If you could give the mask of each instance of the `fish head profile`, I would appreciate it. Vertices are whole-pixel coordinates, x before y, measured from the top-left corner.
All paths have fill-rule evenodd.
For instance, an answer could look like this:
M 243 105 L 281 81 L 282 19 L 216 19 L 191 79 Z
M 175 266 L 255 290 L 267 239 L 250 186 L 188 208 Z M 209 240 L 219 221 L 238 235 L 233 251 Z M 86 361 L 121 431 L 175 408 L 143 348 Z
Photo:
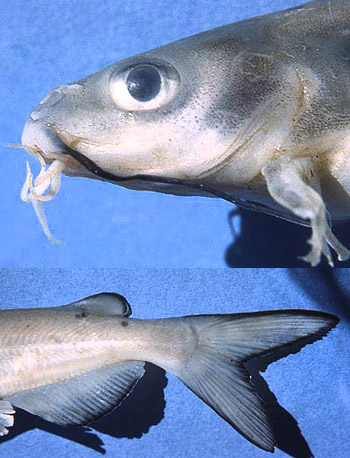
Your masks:
M 25 125 L 22 136 L 22 145 L 41 162 L 41 172 L 34 181 L 29 165 L 21 196 L 22 200 L 33 203 L 46 235 L 53 241 L 40 202 L 52 199 L 59 189 L 61 174 L 106 180 L 133 189 L 149 190 L 180 195 L 208 195 L 201 185 L 231 192 L 234 184 L 246 183 L 260 173 L 264 151 L 271 150 L 273 142 L 266 134 L 267 125 L 287 123 L 294 109 L 289 109 L 290 115 L 280 116 L 280 111 L 273 109 L 273 105 L 293 105 L 292 98 L 287 97 L 289 76 L 282 61 L 274 58 L 267 48 L 274 43 L 262 38 L 264 27 L 257 28 L 253 20 L 242 26 L 234 24 L 204 32 L 123 60 L 81 80 L 54 88 L 31 113 Z M 273 138 L 279 137 L 273 127 Z M 171 178 L 163 181 L 152 177 Z M 138 176 L 149 178 L 140 180 Z
M 272 99 L 279 98 L 286 75 L 282 73 L 280 64 L 270 55 L 263 55 L 260 44 L 257 53 L 255 41 L 249 46 L 243 44 L 242 33 L 233 34 L 228 26 L 193 36 L 121 61 L 79 81 L 53 89 L 30 115 L 23 132 L 22 143 L 29 152 L 38 153 L 48 164 L 58 160 L 61 164 L 60 172 L 72 176 L 102 177 L 91 172 L 74 158 L 74 151 L 87 158 L 106 172 L 118 176 L 151 175 L 201 181 L 227 187 L 232 186 L 232 167 L 227 175 L 218 173 L 226 166 L 249 138 L 250 145 L 260 135 L 263 112 Z M 161 190 L 156 183 L 143 183 L 136 180 L 126 183 L 119 183 L 129 187 Z M 241 165 L 238 181 L 242 180 L 245 172 Z M 249 34 L 249 30 L 245 30 L 243 35 Z
M 317 0 L 288 10 L 216 28 L 123 60 L 79 81 L 53 89 L 30 115 L 22 135 L 22 145 L 40 160 L 42 168 L 34 183 L 29 164 L 21 200 L 33 202 L 46 233 L 51 236 L 39 202 L 49 200 L 58 192 L 61 174 L 102 179 L 134 189 L 149 190 L 180 195 L 214 195 L 249 208 L 312 227 L 312 235 L 309 241 L 313 249 L 303 259 L 315 267 L 323 254 L 333 266 L 330 247 L 336 251 L 339 260 L 349 259 L 350 252 L 337 240 L 330 227 L 329 218 L 341 220 L 348 219 L 350 214 L 350 192 L 348 158 L 348 109 L 350 105 L 349 84 L 347 37 L 350 17 L 346 0 L 336 0 L 331 3 Z

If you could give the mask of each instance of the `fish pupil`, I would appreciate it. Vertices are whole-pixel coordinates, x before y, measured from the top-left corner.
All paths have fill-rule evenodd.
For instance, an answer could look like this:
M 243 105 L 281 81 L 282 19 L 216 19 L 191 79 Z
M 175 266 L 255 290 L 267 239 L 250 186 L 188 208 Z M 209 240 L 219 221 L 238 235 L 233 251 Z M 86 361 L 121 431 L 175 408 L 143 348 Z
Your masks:
M 161 78 L 159 73 L 157 69 L 151 66 L 147 65 L 148 66 L 140 66 L 131 71 L 127 79 L 127 84 L 128 90 L 131 96 L 136 100 L 142 102 L 146 102 L 151 100 L 157 96 L 160 90 L 161 84 Z

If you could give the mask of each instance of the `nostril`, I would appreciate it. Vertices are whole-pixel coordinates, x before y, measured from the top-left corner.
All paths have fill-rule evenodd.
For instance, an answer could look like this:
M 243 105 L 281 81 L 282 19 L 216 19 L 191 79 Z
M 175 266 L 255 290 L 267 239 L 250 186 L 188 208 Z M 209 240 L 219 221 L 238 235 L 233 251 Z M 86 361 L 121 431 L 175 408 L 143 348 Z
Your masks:
M 35 111 L 34 109 L 30 115 L 30 118 L 34 121 L 38 121 L 36 120 L 40 119 L 41 115 L 41 110 L 35 109 Z
M 30 117 L 33 121 L 36 121 L 43 117 L 47 113 L 48 109 L 52 107 L 58 103 L 63 97 L 64 95 L 60 93 L 55 90 L 53 90 L 45 97 L 35 109 L 31 112 Z
M 77 84 L 70 84 L 68 85 L 63 85 L 55 88 L 47 94 L 47 95 L 31 113 L 30 118 L 34 121 L 38 120 L 47 114 L 48 110 L 54 106 L 59 102 L 67 95 L 69 96 L 82 94 L 84 91 L 84 86 Z

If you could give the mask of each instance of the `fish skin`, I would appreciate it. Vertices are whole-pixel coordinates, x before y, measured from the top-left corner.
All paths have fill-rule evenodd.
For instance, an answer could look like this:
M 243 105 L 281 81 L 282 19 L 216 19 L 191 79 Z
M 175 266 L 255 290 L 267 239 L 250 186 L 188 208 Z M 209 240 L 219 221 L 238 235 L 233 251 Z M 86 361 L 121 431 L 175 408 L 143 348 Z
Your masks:
M 332 259 L 328 245 L 336 251 L 339 260 L 349 259 L 350 253 L 334 236 L 327 221 L 328 213 L 334 221 L 350 219 L 350 167 L 348 162 L 350 90 L 349 66 L 350 52 L 347 42 L 350 31 L 350 13 L 347 0 L 317 0 L 287 10 L 235 23 L 198 34 L 124 60 L 72 84 L 54 89 L 34 111 L 29 118 L 23 131 L 22 142 L 29 152 L 41 155 L 47 163 L 60 162 L 62 167 L 57 174 L 98 178 L 69 155 L 69 149 L 76 150 L 106 171 L 120 177 L 142 174 L 178 178 L 209 186 L 268 207 L 286 219 L 308 221 L 312 227 L 311 252 L 304 260 L 317 266 L 323 253 L 332 266 Z M 164 68 L 174 86 L 172 96 L 155 108 L 143 109 L 121 99 L 122 90 L 113 93 L 113 82 L 135 65 L 150 64 Z M 185 195 L 203 195 L 201 191 L 136 180 L 120 183 L 125 187 Z
M 82 317 L 72 312 L 64 313 L 51 309 L 32 309 L 0 311 L 0 317 L 2 337 L 0 350 L 3 363 L 0 373 L 0 397 L 11 394 L 19 390 L 28 389 L 36 386 L 56 382 L 66 371 L 72 376 L 77 376 L 90 370 L 95 370 L 103 366 L 106 360 L 111 364 L 131 360 L 139 360 L 142 354 L 142 361 L 150 361 L 162 367 L 172 368 L 181 358 L 187 344 L 190 352 L 194 345 L 194 339 L 188 326 L 181 323 L 181 319 L 150 320 L 141 320 L 91 314 Z M 47 372 L 44 378 L 42 372 L 46 368 Z M 45 353 L 45 358 L 42 358 L 42 349 Z
M 275 439 L 267 407 L 257 394 L 244 364 L 249 359 L 284 348 L 287 354 L 324 337 L 338 322 L 337 317 L 325 313 L 302 310 L 286 310 L 228 315 L 201 315 L 149 320 L 132 319 L 125 315 L 132 311 L 123 296 L 102 293 L 65 306 L 46 308 L 2 310 L 0 314 L 0 410 L 0 435 L 6 434 L 13 423 L 13 406 L 23 408 L 50 421 L 62 424 L 85 424 L 111 411 L 129 394 L 143 373 L 143 362 L 151 362 L 172 373 L 247 439 L 264 450 L 274 451 Z

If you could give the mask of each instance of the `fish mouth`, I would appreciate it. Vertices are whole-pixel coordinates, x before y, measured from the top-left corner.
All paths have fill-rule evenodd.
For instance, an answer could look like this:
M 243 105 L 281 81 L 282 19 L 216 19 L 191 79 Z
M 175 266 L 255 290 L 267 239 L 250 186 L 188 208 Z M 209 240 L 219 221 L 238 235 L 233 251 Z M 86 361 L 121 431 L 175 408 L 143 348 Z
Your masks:
M 219 198 L 246 209 L 261 213 L 264 213 L 303 225 L 309 226 L 309 223 L 292 215 L 288 216 L 274 209 L 273 210 L 263 204 L 240 198 L 196 180 L 188 180 L 180 178 L 176 178 L 172 177 L 146 174 L 138 174 L 127 176 L 123 176 L 112 173 L 102 168 L 92 160 L 77 150 L 67 145 L 66 146 L 65 153 L 74 159 L 84 168 L 98 179 L 109 182 L 113 184 L 120 185 L 124 183 L 135 181 L 155 184 L 159 187 L 160 186 L 175 188 L 183 188 L 194 191 L 199 195 Z M 158 191 L 162 191 L 160 188 Z
M 56 132 L 55 133 L 63 144 L 62 153 L 74 159 L 82 168 L 88 172 L 86 176 L 91 176 L 103 181 L 107 181 L 114 184 L 132 188 L 138 188 L 130 184 L 133 183 L 153 184 L 153 188 L 144 188 L 140 187 L 140 189 L 151 189 L 159 192 L 176 194 L 181 195 L 193 195 L 219 198 L 244 209 L 250 210 L 255 212 L 262 213 L 304 226 L 310 227 L 309 222 L 298 217 L 290 213 L 286 213 L 275 208 L 271 208 L 261 203 L 238 197 L 233 193 L 227 192 L 209 185 L 205 182 L 205 177 L 198 177 L 189 179 L 179 178 L 154 174 L 140 173 L 129 175 L 121 175 L 113 173 L 101 167 L 94 161 L 73 146 L 78 143 L 76 139 L 68 145 L 65 137 Z M 131 186 L 126 186 L 128 182 Z
M 78 145 L 83 139 L 68 133 L 53 124 L 47 122 L 39 125 L 30 120 L 26 124 L 22 137 L 22 144 L 29 144 L 28 151 L 37 157 L 41 163 L 42 169 L 34 184 L 41 183 L 44 179 L 45 174 L 49 174 L 51 170 L 56 168 L 59 172 L 74 176 L 79 169 L 79 175 L 104 181 L 114 184 L 132 188 L 149 189 L 159 192 L 183 195 L 193 195 L 219 198 L 241 207 L 261 212 L 266 212 L 263 206 L 235 196 L 232 194 L 213 187 L 207 184 L 204 177 L 187 179 L 161 175 L 144 173 L 128 174 L 130 175 L 113 173 L 99 165 L 93 160 L 79 150 Z M 30 183 L 28 179 L 29 172 L 27 172 L 27 190 L 37 200 L 43 201 L 52 199 L 58 190 L 57 185 L 54 189 L 50 189 L 49 196 L 42 196 Z M 51 164 L 45 173 L 44 168 L 43 161 Z M 21 198 L 28 202 L 28 198 Z
M 74 175 L 72 170 L 76 170 L 79 163 L 79 175 L 94 178 L 114 184 L 137 189 L 136 183 L 142 189 L 151 189 L 159 192 L 183 195 L 194 195 L 219 198 L 246 209 L 267 214 L 300 224 L 308 226 L 308 222 L 300 220 L 292 215 L 287 216 L 283 213 L 259 203 L 237 197 L 232 194 L 210 186 L 197 179 L 186 179 L 148 174 L 121 175 L 115 174 L 101 167 L 97 163 L 75 148 L 73 144 L 69 145 L 63 139 L 58 129 L 47 123 L 33 129 L 33 122 L 29 121 L 26 125 L 22 137 L 22 144 L 27 151 L 38 159 L 41 164 L 41 170 L 33 184 L 33 175 L 27 161 L 27 176 L 21 192 L 21 199 L 25 202 L 31 202 L 46 235 L 50 241 L 56 244 L 63 243 L 53 237 L 49 228 L 41 203 L 53 199 L 60 188 L 62 173 Z M 35 141 L 37 135 L 39 141 Z M 147 187 L 147 183 L 152 185 Z
M 165 192 L 167 188 L 176 189 L 181 188 L 194 191 L 196 195 L 219 198 L 242 208 L 261 213 L 267 214 L 308 226 L 308 223 L 296 217 L 288 216 L 275 210 L 273 210 L 263 204 L 240 198 L 229 193 L 208 185 L 199 179 L 187 179 L 151 174 L 117 175 L 101 167 L 94 161 L 72 146 L 67 144 L 59 133 L 55 131 L 55 133 L 60 140 L 62 147 L 59 153 L 69 156 L 82 166 L 88 173 L 87 175 L 103 181 L 107 181 L 113 184 L 120 185 L 134 181 L 155 184 L 158 188 L 158 192 Z
M 200 181 L 164 176 L 149 174 L 119 175 L 108 171 L 98 165 L 98 164 L 75 148 L 64 143 L 59 134 L 58 135 L 64 146 L 62 153 L 69 156 L 79 163 L 82 167 L 96 178 L 100 180 L 107 181 L 113 184 L 120 185 L 134 181 L 144 182 L 167 187 L 171 186 L 177 188 L 181 187 L 196 191 L 201 195 L 221 198 L 235 204 L 240 205 L 238 202 L 240 199 L 235 198 L 226 193 L 214 188 L 208 186 Z

